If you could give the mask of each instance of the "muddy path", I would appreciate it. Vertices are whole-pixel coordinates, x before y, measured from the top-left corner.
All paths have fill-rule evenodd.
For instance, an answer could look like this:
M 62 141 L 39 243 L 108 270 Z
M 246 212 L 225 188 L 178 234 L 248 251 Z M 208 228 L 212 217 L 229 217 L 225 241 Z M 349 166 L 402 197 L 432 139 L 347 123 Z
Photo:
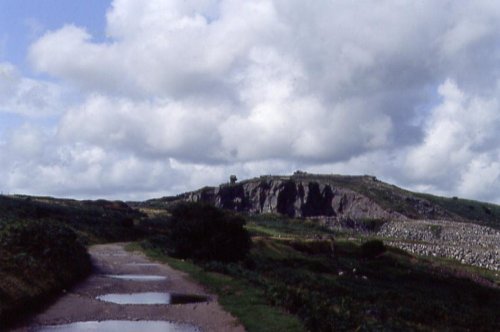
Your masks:
M 13 331 L 37 331 L 46 326 L 61 325 L 77 322 L 122 321 L 167 321 L 192 326 L 193 330 L 210 331 L 245 331 L 236 319 L 222 309 L 214 295 L 209 294 L 199 285 L 190 280 L 185 273 L 172 269 L 169 265 L 153 262 L 139 252 L 127 252 L 124 248 L 124 244 L 106 244 L 91 247 L 89 251 L 94 265 L 94 272 L 86 280 L 67 292 L 52 305 L 43 312 L 34 317 L 22 327 Z M 123 295 L 142 292 L 151 293 L 155 292 L 206 296 L 207 300 L 202 302 L 179 304 L 118 304 L 97 299 L 97 297 L 109 294 Z

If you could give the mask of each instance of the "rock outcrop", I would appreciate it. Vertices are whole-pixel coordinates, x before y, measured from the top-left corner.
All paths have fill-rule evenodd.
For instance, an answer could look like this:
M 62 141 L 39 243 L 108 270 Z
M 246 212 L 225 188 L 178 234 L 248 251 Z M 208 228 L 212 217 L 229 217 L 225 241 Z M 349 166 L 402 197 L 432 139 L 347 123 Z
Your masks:
M 214 187 L 205 187 L 199 190 L 182 194 L 176 197 L 163 198 L 163 202 L 167 204 L 178 201 L 188 201 L 209 203 L 221 208 L 245 212 L 253 214 L 275 213 L 293 217 L 340 219 L 370 219 L 403 220 L 414 216 L 432 218 L 438 216 L 442 218 L 451 217 L 446 212 L 441 210 L 424 199 L 406 196 L 405 191 L 378 181 L 375 177 L 367 176 L 316 175 L 300 173 L 292 176 L 263 176 L 238 183 L 229 183 Z M 403 207 L 400 212 L 392 207 L 394 201 Z
M 263 176 L 238 183 L 235 181 L 215 187 L 207 187 L 173 197 L 166 197 L 145 202 L 147 206 L 162 208 L 181 201 L 202 202 L 214 205 L 220 208 L 255 214 L 281 214 L 286 216 L 316 219 L 323 224 L 331 228 L 360 235 L 377 236 L 389 244 L 420 255 L 440 256 L 455 259 L 461 262 L 494 270 L 500 270 L 499 259 L 500 219 L 498 206 L 486 203 L 414 193 L 380 181 L 370 176 L 314 175 L 300 172 L 290 176 Z
M 293 217 L 316 217 L 320 216 L 329 217 L 371 218 L 402 218 L 399 214 L 387 211 L 366 197 L 349 189 L 339 188 L 327 183 L 321 183 L 313 181 L 304 181 L 288 179 L 262 179 L 258 181 L 247 181 L 243 183 L 231 185 L 222 185 L 216 188 L 205 188 L 199 191 L 184 194 L 183 200 L 209 203 L 221 208 L 252 213 L 277 213 Z

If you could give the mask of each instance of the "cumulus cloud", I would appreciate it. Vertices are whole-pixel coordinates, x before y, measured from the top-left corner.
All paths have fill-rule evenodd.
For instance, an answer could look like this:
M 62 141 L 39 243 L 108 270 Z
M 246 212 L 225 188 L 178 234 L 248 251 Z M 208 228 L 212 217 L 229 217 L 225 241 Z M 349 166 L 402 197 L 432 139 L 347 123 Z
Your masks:
M 438 89 L 443 101 L 433 109 L 425 126 L 425 135 L 422 143 L 410 149 L 406 161 L 407 173 L 414 181 L 450 191 L 456 190 L 461 194 L 467 196 L 471 195 L 484 198 L 493 195 L 491 188 L 500 183 L 499 170 L 500 150 L 497 144 L 499 138 L 500 116 L 500 105 L 497 97 L 484 98 L 473 95 L 469 95 L 460 89 L 453 81 L 447 80 Z M 496 193 L 495 199 L 500 198 Z
M 436 192 L 500 201 L 492 188 L 479 174 L 488 174 L 493 184 L 498 182 L 497 166 L 500 162 L 500 154 L 496 146 L 499 108 L 500 7 L 489 1 L 433 1 L 403 2 L 394 0 L 349 2 L 325 1 L 312 4 L 296 0 L 150 0 L 114 0 L 106 15 L 106 40 L 96 42 L 85 27 L 69 24 L 45 33 L 31 45 L 28 58 L 36 71 L 54 77 L 58 84 L 23 77 L 9 64 L 0 66 L 0 109 L 21 114 L 64 109 L 48 137 L 54 153 L 37 152 L 46 168 L 35 168 L 47 181 L 32 186 L 62 193 L 78 192 L 79 182 L 92 193 L 172 190 L 190 189 L 224 180 L 228 173 L 238 173 L 242 177 L 268 173 L 289 172 L 296 168 L 337 173 L 371 173 L 404 186 Z M 79 92 L 81 104 L 69 103 L 60 86 L 69 86 Z M 131 183 L 148 183 L 142 188 L 119 184 L 128 170 L 131 175 Z M 70 179 L 73 172 L 83 179 L 72 185 Z M 16 188 L 29 188 L 18 175 Z M 16 138 L 22 144 L 35 138 Z M 161 178 L 155 186 L 151 173 Z
M 109 148 L 135 153 L 144 157 L 161 158 L 175 157 L 195 161 L 207 161 L 216 160 L 220 157 L 214 148 L 217 147 L 218 135 L 214 131 L 224 112 L 219 109 L 188 102 L 160 100 L 135 102 L 127 99 L 116 99 L 97 95 L 93 95 L 83 104 L 68 111 L 60 121 L 58 137 L 67 142 L 78 141 L 83 141 Z
M 161 195 L 178 193 L 186 181 L 188 173 L 178 171 L 172 168 L 169 160 L 145 160 L 132 155 L 125 154 L 114 151 L 109 152 L 100 147 L 81 143 L 62 145 L 54 141 L 50 135 L 40 136 L 34 141 L 33 133 L 28 135 L 19 132 L 5 145 L 0 145 L 0 155 L 10 157 L 10 159 L 1 158 L 0 187 L 4 193 L 22 193 L 38 195 L 52 195 L 78 197 L 100 197 L 130 199 L 139 199 Z M 22 128 L 24 133 L 26 128 Z
M 62 111 L 61 98 L 63 89 L 58 85 L 45 81 L 30 79 L 22 76 L 12 64 L 4 62 L 0 64 L 0 112 L 17 114 L 34 117 L 40 117 L 58 113 Z

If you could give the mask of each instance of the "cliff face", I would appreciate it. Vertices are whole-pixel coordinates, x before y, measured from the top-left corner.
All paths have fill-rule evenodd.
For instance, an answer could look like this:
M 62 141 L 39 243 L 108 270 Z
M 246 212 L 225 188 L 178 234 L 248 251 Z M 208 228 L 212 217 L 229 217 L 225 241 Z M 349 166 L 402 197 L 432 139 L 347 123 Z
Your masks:
M 493 204 L 463 199 L 442 197 L 408 191 L 378 180 L 372 176 L 319 175 L 299 172 L 291 176 L 264 176 L 231 184 L 227 183 L 216 187 L 208 187 L 176 196 L 166 197 L 133 203 L 136 208 L 168 209 L 171 205 L 181 201 L 205 202 L 221 208 L 256 214 L 265 213 L 275 213 L 294 217 L 327 218 L 334 220 L 347 221 L 343 219 L 379 219 L 394 220 L 415 219 L 460 221 L 492 226 L 500 230 L 500 206 Z
M 367 218 L 400 219 L 407 219 L 403 214 L 383 208 L 373 200 L 360 193 L 341 186 L 327 177 L 319 178 L 295 177 L 263 177 L 234 184 L 225 184 L 218 187 L 208 187 L 192 192 L 180 195 L 178 199 L 189 201 L 209 203 L 221 208 L 252 213 L 277 213 L 293 217 L 324 217 L 362 219 Z M 363 177 L 369 180 L 373 177 Z

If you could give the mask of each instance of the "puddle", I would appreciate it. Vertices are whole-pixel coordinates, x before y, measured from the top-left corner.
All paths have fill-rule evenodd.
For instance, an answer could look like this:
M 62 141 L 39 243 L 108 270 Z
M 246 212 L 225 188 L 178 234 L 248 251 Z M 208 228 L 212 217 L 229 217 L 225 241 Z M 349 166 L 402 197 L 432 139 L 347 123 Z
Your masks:
M 151 263 L 138 263 L 134 262 L 132 263 L 128 263 L 125 265 L 130 266 L 148 267 L 159 267 L 160 265 L 161 264 Z
M 138 331 L 159 332 L 196 332 L 201 330 L 196 327 L 186 324 L 180 324 L 163 321 L 130 321 L 110 320 L 108 321 L 95 321 L 79 322 L 62 325 L 57 325 L 41 327 L 35 330 L 41 332 L 50 332 L 54 331 L 63 332 L 98 331 L 119 332 L 134 332 Z
M 166 280 L 166 276 L 150 275 L 143 275 L 125 274 L 122 274 L 118 275 L 106 275 L 106 277 L 110 278 L 126 280 L 143 281 L 157 281 Z
M 99 300 L 119 304 L 183 304 L 190 303 L 205 302 L 209 300 L 206 296 L 186 294 L 180 294 L 160 292 L 145 292 L 143 293 L 121 294 L 107 294 L 95 297 Z

